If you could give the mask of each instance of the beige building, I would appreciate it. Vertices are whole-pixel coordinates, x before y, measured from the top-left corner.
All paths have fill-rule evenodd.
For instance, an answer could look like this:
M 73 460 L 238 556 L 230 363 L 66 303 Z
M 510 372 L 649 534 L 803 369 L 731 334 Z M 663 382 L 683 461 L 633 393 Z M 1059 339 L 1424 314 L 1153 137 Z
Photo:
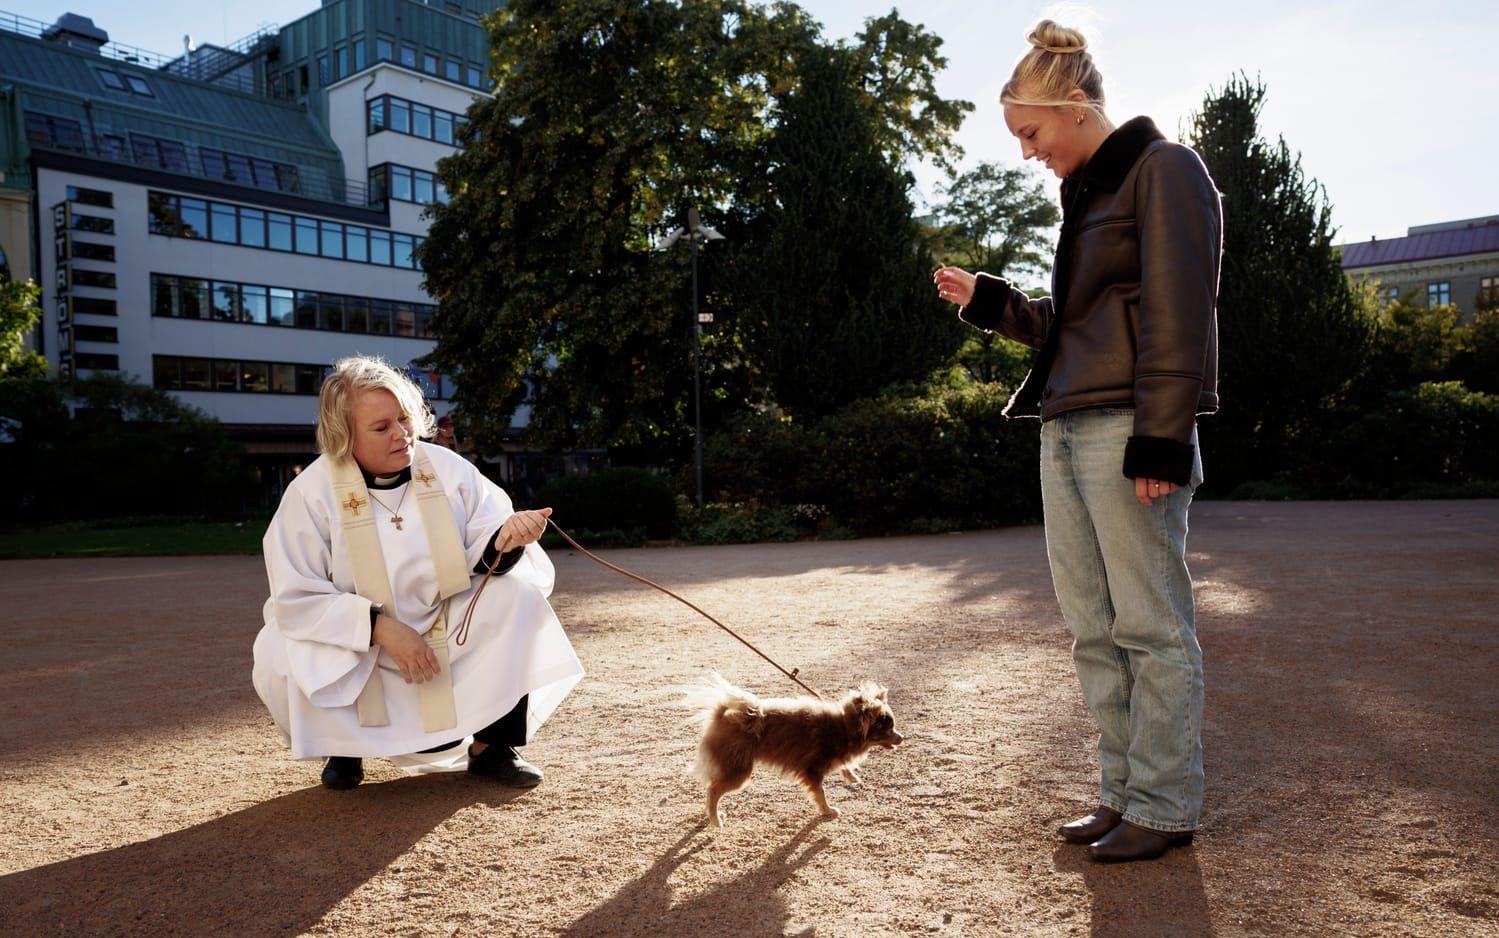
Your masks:
M 1352 278 L 1375 280 L 1386 298 L 1413 297 L 1416 303 L 1431 306 L 1450 304 L 1459 307 L 1464 322 L 1471 322 L 1478 310 L 1499 308 L 1499 215 L 1411 227 L 1405 237 L 1341 245 L 1343 270 Z

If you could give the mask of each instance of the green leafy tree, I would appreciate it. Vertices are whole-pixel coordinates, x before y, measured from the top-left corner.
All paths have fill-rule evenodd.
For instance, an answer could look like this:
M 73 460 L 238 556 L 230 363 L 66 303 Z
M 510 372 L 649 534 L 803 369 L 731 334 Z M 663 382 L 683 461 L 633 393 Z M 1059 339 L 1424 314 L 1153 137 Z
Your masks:
M 731 239 L 702 253 L 703 304 L 719 320 L 703 336 L 706 415 L 754 399 L 763 370 L 737 318 L 745 306 L 721 270 L 729 250 L 750 250 L 770 195 L 771 150 L 784 103 L 798 92 L 802 62 L 824 46 L 815 23 L 792 3 L 762 7 L 743 0 L 702 0 L 687 5 L 666 0 L 515 0 L 490 18 L 496 96 L 473 107 L 461 151 L 439 165 L 451 202 L 436 206 L 421 257 L 429 291 L 438 298 L 432 363 L 460 376 L 457 401 L 470 433 L 493 440 L 508 426 L 521 403 L 530 403 L 530 441 L 543 446 L 592 446 L 636 453 L 643 460 L 683 454 L 691 435 L 691 338 L 689 252 L 652 250 L 691 205 Z M 940 65 L 934 37 L 886 17 L 852 55 L 859 111 L 884 150 L 918 156 L 946 154 L 961 104 L 935 98 L 930 79 Z
M 1050 265 L 1050 234 L 1060 220 L 1059 208 L 1032 171 L 1025 168 L 1008 168 L 996 163 L 981 163 L 973 169 L 953 177 L 942 190 L 943 199 L 937 206 L 940 228 L 939 261 L 973 271 L 986 271 L 1023 284 L 1040 283 Z M 1029 348 L 993 333 L 970 331 L 958 353 L 958 363 L 973 381 L 1002 383 L 1012 388 L 1023 379 L 1033 355 Z M 1031 290 L 1032 295 L 1045 295 L 1045 291 Z
M 767 11 L 736 0 L 709 0 L 685 5 L 657 0 L 518 0 L 503 7 L 490 22 L 496 97 L 473 107 L 461 151 L 439 165 L 451 202 L 437 206 L 421 256 L 429 290 L 440 300 L 434 326 L 439 339 L 430 361 L 460 374 L 457 402 L 472 432 L 494 440 L 526 399 L 532 404 L 531 439 L 540 445 L 638 446 L 680 439 L 689 422 L 691 328 L 685 251 L 664 254 L 652 248 L 689 203 L 701 206 L 708 221 L 756 179 L 756 154 L 768 134 L 764 120 L 774 89 L 787 85 L 796 47 L 809 41 L 816 27 L 793 7 Z
M 38 300 L 40 292 L 34 282 L 0 278 L 0 379 L 27 379 L 44 377 L 48 371 L 46 359 L 26 347 L 27 338 L 42 314 Z
M 1468 340 L 1464 347 L 1455 354 L 1450 367 L 1451 375 L 1462 382 L 1471 390 L 1499 396 L 1499 309 L 1486 309 L 1479 312 L 1467 328 Z
M 1189 120 L 1187 142 L 1199 152 L 1224 196 L 1225 242 L 1218 305 L 1221 413 L 1202 424 L 1203 446 L 1211 463 L 1209 471 L 1224 492 L 1240 481 L 1267 478 L 1295 468 L 1320 409 L 1341 392 L 1359 369 L 1367 346 L 1367 330 L 1332 243 L 1331 207 L 1323 187 L 1307 176 L 1283 138 L 1272 144 L 1262 137 L 1258 124 L 1266 93 L 1264 85 L 1240 74 L 1207 94 L 1201 110 Z
M 837 48 L 808 51 L 800 63 L 798 87 L 784 100 L 780 122 L 769 144 L 769 200 L 750 228 L 750 248 L 734 254 L 741 327 L 771 399 L 794 416 L 823 415 L 892 383 L 921 378 L 952 355 L 962 338 L 960 327 L 931 290 L 933 262 L 911 213 L 909 174 L 892 164 L 857 94 L 858 58 Z
M 877 143 L 894 162 L 900 163 L 911 158 L 928 158 L 945 170 L 952 171 L 952 161 L 961 157 L 963 151 L 952 138 L 974 106 L 968 101 L 942 98 L 936 91 L 936 78 L 948 61 L 939 51 L 944 41 L 921 26 L 905 21 L 894 8 L 888 15 L 868 19 L 852 47 L 855 62 L 859 63 L 858 86 L 863 106 L 874 116 L 873 126 Z

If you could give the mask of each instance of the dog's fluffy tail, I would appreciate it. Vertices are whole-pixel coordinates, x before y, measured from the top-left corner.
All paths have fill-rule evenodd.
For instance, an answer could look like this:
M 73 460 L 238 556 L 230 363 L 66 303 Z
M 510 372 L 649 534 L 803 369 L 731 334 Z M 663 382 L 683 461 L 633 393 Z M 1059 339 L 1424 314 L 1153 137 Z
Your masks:
M 762 718 L 760 702 L 755 695 L 733 685 L 716 672 L 711 672 L 703 681 L 688 688 L 682 704 L 691 711 L 689 719 L 705 737 L 710 727 L 720 720 L 734 724 L 751 733 L 755 733 Z M 693 771 L 700 779 L 707 780 L 713 773 L 709 761 L 711 754 L 706 745 L 700 745 Z

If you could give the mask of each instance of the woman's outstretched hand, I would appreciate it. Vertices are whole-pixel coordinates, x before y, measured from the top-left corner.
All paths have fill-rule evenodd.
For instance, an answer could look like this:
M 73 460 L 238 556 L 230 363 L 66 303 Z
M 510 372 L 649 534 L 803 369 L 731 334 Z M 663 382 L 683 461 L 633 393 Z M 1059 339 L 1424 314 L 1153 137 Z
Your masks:
M 496 542 L 496 549 L 501 554 L 537 541 L 545 531 L 552 509 L 547 508 L 517 512 L 502 524 Z
M 954 267 L 943 267 L 936 271 L 933 278 L 941 298 L 954 303 L 961 307 L 965 307 L 972 301 L 976 282 L 976 276 Z

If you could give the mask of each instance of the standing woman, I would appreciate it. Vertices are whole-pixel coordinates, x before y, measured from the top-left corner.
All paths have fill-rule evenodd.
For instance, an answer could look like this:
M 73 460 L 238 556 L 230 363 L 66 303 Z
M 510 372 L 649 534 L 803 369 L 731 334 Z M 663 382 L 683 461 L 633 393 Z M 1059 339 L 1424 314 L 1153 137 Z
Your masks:
M 1217 189 L 1196 152 L 1165 140 L 1149 118 L 1137 117 L 1116 128 L 1105 114 L 1102 81 L 1080 32 L 1044 19 L 1026 36 L 1030 45 L 1001 94 L 1005 122 L 1027 159 L 1039 160 L 1061 179 L 1063 218 L 1049 298 L 1032 299 L 1001 277 L 944 267 L 934 275 L 941 296 L 959 305 L 963 321 L 1039 349 L 1033 368 L 1006 408 L 1006 416 L 1041 418 L 1041 473 L 1048 555 L 1059 603 L 1074 640 L 1073 655 L 1083 694 L 1100 727 L 1101 797 L 1094 813 L 1062 826 L 1059 834 L 1103 861 L 1150 859 L 1189 841 L 1198 825 L 1203 795 L 1202 745 L 1203 670 L 1195 629 L 1192 582 L 1184 559 L 1188 509 L 1202 475 L 1195 417 L 1217 411 L 1216 297 L 1222 242 L 1222 209 Z

